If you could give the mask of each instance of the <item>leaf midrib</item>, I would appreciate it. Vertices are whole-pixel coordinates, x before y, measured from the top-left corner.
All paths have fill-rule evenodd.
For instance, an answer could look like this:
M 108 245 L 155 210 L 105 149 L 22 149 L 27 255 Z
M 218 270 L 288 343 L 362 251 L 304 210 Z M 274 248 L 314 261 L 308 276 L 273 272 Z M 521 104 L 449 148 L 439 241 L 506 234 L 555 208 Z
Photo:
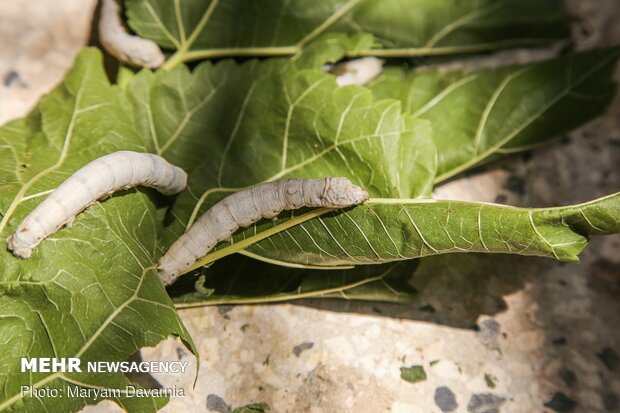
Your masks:
M 215 300 L 210 300 L 193 303 L 176 303 L 175 306 L 178 309 L 182 309 L 208 305 L 235 304 L 255 304 L 276 302 L 293 299 L 299 299 L 315 297 L 320 297 L 329 294 L 340 293 L 344 299 L 350 299 L 346 296 L 345 291 L 377 281 L 381 281 L 389 288 L 389 284 L 385 283 L 385 279 L 396 267 L 398 264 L 397 262 L 381 274 L 337 287 L 316 290 L 299 293 L 279 293 L 265 297 L 251 298 L 226 298 Z M 405 295 L 396 291 L 392 291 L 397 295 Z

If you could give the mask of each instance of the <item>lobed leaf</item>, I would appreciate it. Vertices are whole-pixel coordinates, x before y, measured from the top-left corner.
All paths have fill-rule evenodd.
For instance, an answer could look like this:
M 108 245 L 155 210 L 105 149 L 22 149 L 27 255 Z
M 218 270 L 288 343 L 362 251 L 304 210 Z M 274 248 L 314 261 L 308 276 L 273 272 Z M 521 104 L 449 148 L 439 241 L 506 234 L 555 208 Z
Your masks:
M 132 383 L 122 373 L 96 374 L 85 372 L 86 362 L 96 360 L 123 361 L 142 347 L 154 345 L 171 334 L 181 337 L 193 352 L 194 346 L 156 274 L 154 263 L 158 236 L 162 229 L 162 206 L 152 191 L 127 190 L 104 202 L 99 202 L 77 218 L 72 229 L 63 229 L 43 242 L 29 260 L 17 259 L 5 248 L 0 249 L 0 329 L 3 339 L 0 344 L 0 410 L 25 411 L 77 411 L 87 405 L 109 398 L 130 412 L 153 412 L 166 403 L 166 398 L 139 397 L 68 397 L 67 386 L 83 389 L 123 389 Z M 0 128 L 0 209 L 3 213 L 0 223 L 0 239 L 5 240 L 17 225 L 50 190 L 56 187 L 74 171 L 95 158 L 119 149 L 145 150 L 144 143 L 134 130 L 131 105 L 118 88 L 110 85 L 104 72 L 100 53 L 92 50 L 82 52 L 63 83 L 41 101 L 38 107 L 27 117 Z M 83 373 L 33 373 L 21 371 L 20 357 L 81 357 Z M 61 397 L 32 397 L 21 392 L 21 386 L 59 389 Z
M 252 61 L 240 65 L 230 61 L 200 64 L 192 73 L 183 68 L 156 74 L 142 72 L 128 84 L 128 90 L 139 112 L 141 134 L 151 139 L 154 150 L 189 172 L 188 191 L 179 195 L 171 212 L 171 221 L 166 231 L 163 245 L 169 245 L 202 213 L 227 193 L 263 182 L 290 177 L 313 178 L 328 176 L 346 176 L 376 196 L 417 197 L 430 195 L 435 171 L 435 148 L 429 122 L 401 115 L 399 102 L 392 100 L 375 101 L 370 91 L 357 86 L 338 87 L 333 76 L 317 68 L 343 50 L 333 48 L 333 44 L 343 38 L 338 36 L 325 39 L 326 47 L 310 48 L 295 61 L 275 60 L 263 63 Z
M 369 86 L 377 98 L 397 98 L 402 102 L 404 111 L 412 113 L 414 117 L 432 121 L 438 154 L 438 169 L 435 184 L 499 155 L 531 148 L 583 124 L 603 111 L 612 99 L 615 92 L 613 70 L 620 53 L 620 47 L 571 54 L 549 61 L 538 63 L 469 72 L 456 71 L 444 72 L 433 69 L 415 70 L 408 72 L 397 69 L 387 69 Z
M 264 224 L 256 231 L 246 231 L 235 236 L 232 243 L 208 255 L 196 265 L 208 264 L 236 252 L 287 266 L 326 265 L 325 269 L 299 270 L 239 259 L 225 258 L 208 269 L 205 286 L 200 279 L 196 290 L 187 288 L 188 279 L 171 291 L 178 308 L 228 303 L 259 303 L 313 297 L 336 297 L 382 301 L 411 302 L 416 296 L 410 282 L 418 261 L 410 259 L 450 253 L 503 253 L 546 257 L 571 262 L 578 262 L 578 255 L 585 247 L 590 236 L 620 233 L 620 192 L 585 204 L 556 208 L 531 209 L 470 202 L 425 200 L 371 199 L 366 204 L 347 211 L 326 211 L 318 217 L 283 229 L 286 224 L 299 219 L 294 217 L 282 224 Z M 355 268 L 334 270 L 333 266 L 359 265 Z M 335 218 L 342 215 L 348 216 L 348 223 L 343 224 Z M 393 264 L 365 265 L 389 262 Z
M 337 32 L 348 34 L 365 33 L 376 37 L 376 48 L 369 47 L 361 51 L 351 51 L 351 55 L 407 56 L 460 53 L 489 50 L 522 45 L 543 44 L 568 37 L 568 15 L 559 1 L 516 0 L 483 0 L 472 2 L 453 0 L 324 0 L 319 3 L 299 0 L 258 1 L 228 0 L 126 0 L 129 25 L 141 36 L 154 40 L 166 49 L 176 50 L 176 55 L 165 65 L 170 68 L 182 61 L 227 56 L 273 56 L 294 55 L 324 33 Z
M 473 144 L 466 132 L 473 128 L 463 117 L 474 118 L 486 109 L 488 126 L 480 127 L 479 145 L 496 150 L 502 146 L 494 140 L 499 135 L 507 146 L 544 140 L 550 127 L 562 123 L 568 109 L 578 112 L 575 101 L 591 96 L 594 104 L 584 108 L 568 123 L 573 125 L 601 111 L 609 100 L 609 71 L 617 55 L 617 49 L 581 53 L 526 67 L 474 72 L 469 76 L 482 79 L 460 96 L 450 99 L 432 82 L 424 89 L 424 80 L 442 78 L 435 70 L 411 75 L 411 86 L 404 93 L 414 91 L 422 97 L 414 104 L 437 112 L 423 120 L 420 114 L 402 115 L 398 101 L 376 100 L 363 88 L 353 86 L 338 88 L 330 75 L 318 70 L 322 62 L 344 53 L 345 47 L 325 55 L 322 48 L 310 46 L 298 61 L 276 60 L 263 63 L 253 61 L 238 65 L 231 62 L 203 63 L 191 74 L 181 69 L 159 74 L 145 94 L 156 95 L 161 106 L 151 105 L 152 130 L 159 136 L 172 136 L 176 140 L 163 146 L 171 160 L 190 169 L 190 191 L 177 197 L 163 243 L 169 245 L 210 206 L 230 192 L 270 180 L 291 177 L 346 176 L 378 198 L 349 211 L 303 210 L 281 215 L 276 222 L 260 222 L 234 236 L 231 243 L 222 243 L 196 264 L 196 268 L 239 251 L 269 262 L 322 266 L 369 264 L 413 258 L 442 253 L 471 251 L 531 254 L 574 260 L 577 253 L 565 253 L 547 245 L 545 236 L 538 237 L 537 210 L 515 213 L 500 206 L 453 204 L 414 199 L 427 196 L 436 177 L 433 141 L 438 143 L 444 168 L 451 156 L 472 163 L 461 147 Z M 505 98 L 489 99 L 517 76 L 523 76 Z M 372 89 L 376 97 L 383 98 L 398 87 L 380 87 L 388 81 L 378 81 Z M 488 243 L 478 240 L 478 212 L 482 226 L 493 230 Z M 556 243 L 572 243 L 575 234 L 558 223 L 556 228 L 567 240 Z M 587 234 L 579 234 L 573 245 L 583 247 Z M 516 96 L 523 102 L 513 111 L 508 103 Z M 468 229 L 447 227 L 443 222 L 461 223 Z M 454 129 L 445 129 L 441 121 L 450 113 L 455 119 L 443 122 Z M 323 40 L 329 45 L 338 41 L 338 36 Z M 534 212 L 534 229 L 530 224 L 528 212 Z M 431 133 L 428 120 L 440 131 Z M 176 119 L 172 129 L 166 117 Z M 514 141 L 505 138 L 507 134 L 518 136 Z M 403 89 L 394 94 L 403 100 Z M 200 159 L 200 153 L 208 153 L 208 159 Z M 403 101 L 412 112 L 413 103 Z M 190 103 L 174 106 L 177 101 Z M 583 94 L 592 87 L 591 95 Z
M 323 214 L 305 222 L 293 213 L 291 220 L 297 220 L 296 225 L 285 229 L 286 223 L 262 223 L 257 230 L 246 230 L 234 236 L 232 244 L 208 255 L 200 263 L 205 263 L 234 251 L 237 244 L 247 243 L 246 249 L 251 253 L 280 261 L 301 264 L 328 265 L 350 265 L 373 264 L 455 252 L 507 253 L 549 257 L 564 261 L 578 262 L 578 255 L 585 246 L 590 236 L 620 233 L 620 192 L 610 196 L 579 205 L 556 208 L 531 209 L 470 202 L 433 200 L 371 199 L 363 205 L 348 210 L 336 211 L 325 210 Z M 267 231 L 274 235 L 263 240 L 260 235 Z
M 155 261 L 195 218 L 227 193 L 265 181 L 289 177 L 345 176 L 368 189 L 373 197 L 366 205 L 342 211 L 319 209 L 283 214 L 277 221 L 261 222 L 235 235 L 231 243 L 223 243 L 199 263 L 204 264 L 238 252 L 278 265 L 319 266 L 377 264 L 437 254 L 471 251 L 536 255 L 575 261 L 591 235 L 619 232 L 619 194 L 573 207 L 542 209 L 523 209 L 484 204 L 427 200 L 437 170 L 436 142 L 443 142 L 431 128 L 431 121 L 401 111 L 402 101 L 377 98 L 378 92 L 355 86 L 337 87 L 333 76 L 321 70 L 323 63 L 340 59 L 349 50 L 360 50 L 370 37 L 331 35 L 309 45 L 295 58 L 263 61 L 202 63 L 191 71 L 183 66 L 164 72 L 143 71 L 125 79 L 121 87 L 108 84 L 98 52 L 85 50 L 64 82 L 40 103 L 30 116 L 0 128 L 0 211 L 0 235 L 5 239 L 29 211 L 71 173 L 98 156 L 120 149 L 156 152 L 189 172 L 189 188 L 172 203 L 149 190 L 127 190 L 79 215 L 72 229 L 63 229 L 42 243 L 27 262 L 0 251 L 0 327 L 7 338 L 0 347 L 1 408 L 56 409 L 65 403 L 71 411 L 98 400 L 51 401 L 19 396 L 19 386 L 29 383 L 60 388 L 71 385 L 112 389 L 129 381 L 121 375 L 37 374 L 20 374 L 17 355 L 123 359 L 142 346 L 152 345 L 172 333 L 191 343 L 154 271 Z M 178 298 L 188 304 L 215 288 L 207 298 L 215 302 L 344 294 L 357 298 L 409 300 L 413 292 L 405 280 L 407 264 L 402 272 L 386 272 L 393 264 L 322 273 L 297 271 L 291 281 L 283 277 L 291 272 L 254 262 L 255 270 L 270 276 L 260 296 L 252 293 L 241 280 L 209 279 L 200 296 Z M 562 85 L 545 89 L 549 76 L 524 76 L 520 98 L 540 103 L 553 98 Z M 585 74 L 583 54 L 539 64 L 541 73 Z M 164 400 L 117 398 L 116 402 L 133 411 L 154 411 Z M 594 52 L 603 73 L 617 54 L 616 50 Z M 587 90 L 585 81 L 569 91 L 577 96 Z M 602 110 L 604 98 L 594 100 L 593 112 Z M 491 88 L 500 80 L 484 73 Z M 485 128 L 484 143 L 494 137 Z M 451 102 L 455 112 L 463 102 Z

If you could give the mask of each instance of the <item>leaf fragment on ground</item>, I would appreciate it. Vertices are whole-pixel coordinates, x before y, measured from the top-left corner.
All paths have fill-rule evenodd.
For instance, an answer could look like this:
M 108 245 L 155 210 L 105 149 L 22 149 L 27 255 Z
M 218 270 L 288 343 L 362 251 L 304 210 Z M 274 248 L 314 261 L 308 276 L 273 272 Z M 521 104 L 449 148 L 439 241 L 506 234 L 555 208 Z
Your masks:
M 401 374 L 401 378 L 406 381 L 412 383 L 422 382 L 427 380 L 427 376 L 424 367 L 420 365 L 413 365 L 409 367 L 401 367 L 400 370 Z

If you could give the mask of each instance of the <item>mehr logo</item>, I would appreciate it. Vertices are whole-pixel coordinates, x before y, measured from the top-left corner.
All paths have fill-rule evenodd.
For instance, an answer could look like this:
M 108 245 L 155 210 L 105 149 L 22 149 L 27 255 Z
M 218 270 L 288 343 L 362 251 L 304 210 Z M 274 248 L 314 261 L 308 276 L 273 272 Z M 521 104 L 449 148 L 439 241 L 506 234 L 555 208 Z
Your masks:
M 34 358 L 30 359 L 26 358 L 21 358 L 21 372 L 41 372 L 45 373 L 60 372 L 82 372 L 80 365 L 80 358 Z
M 188 365 L 188 361 L 142 361 L 138 362 L 122 361 L 88 361 L 83 368 L 88 372 L 103 373 L 136 373 L 140 372 L 147 373 L 165 373 L 180 374 L 184 373 Z M 82 372 L 81 363 L 80 358 L 21 358 L 21 372 L 39 372 L 43 373 L 68 372 Z

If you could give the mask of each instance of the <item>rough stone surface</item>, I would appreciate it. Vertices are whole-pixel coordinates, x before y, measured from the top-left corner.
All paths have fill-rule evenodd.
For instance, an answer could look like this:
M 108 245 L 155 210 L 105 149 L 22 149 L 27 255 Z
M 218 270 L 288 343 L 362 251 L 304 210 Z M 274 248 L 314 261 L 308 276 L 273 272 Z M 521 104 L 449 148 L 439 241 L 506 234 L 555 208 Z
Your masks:
M 213 394 L 208 394 L 206 401 L 206 406 L 208 410 L 219 413 L 229 413 L 231 410 L 231 406 L 228 405 L 223 399 L 218 396 Z
M 458 407 L 455 394 L 446 386 L 441 386 L 436 389 L 435 392 L 434 400 L 436 404 L 444 413 L 451 412 L 455 411 Z
M 91 20 L 96 0 L 61 0 L 53 1 L 12 0 L 1 2 L 0 25 L 0 101 L 0 124 L 23 115 L 31 109 L 42 95 L 52 89 L 63 77 L 65 72 L 71 65 L 79 49 L 87 43 L 91 29 Z
M 193 389 L 193 374 L 154 376 L 161 385 L 186 387 L 188 396 L 170 401 L 164 412 L 219 412 L 253 402 L 267 402 L 275 413 L 388 412 L 405 413 L 493 411 L 498 408 L 502 413 L 551 412 L 573 407 L 572 411 L 598 413 L 619 411 L 620 381 L 616 362 L 620 349 L 620 237 L 593 238 L 579 265 L 567 265 L 544 259 L 504 256 L 451 256 L 453 266 L 441 273 L 432 272 L 431 260 L 425 261 L 413 284 L 421 291 L 419 302 L 411 306 L 340 301 L 308 300 L 287 304 L 226 307 L 183 310 L 181 315 L 198 346 L 201 358 L 197 384 Z M 486 166 L 482 175 L 469 177 L 437 189 L 437 196 L 527 206 L 545 206 L 577 203 L 620 190 L 620 97 L 605 115 L 554 144 Z M 0 25 L 0 122 L 25 114 L 44 92 L 57 83 L 86 38 L 94 0 L 14 1 L 3 3 Z M 570 8 L 581 18 L 573 28 L 579 49 L 620 43 L 620 3 L 616 0 L 569 0 Z M 170 339 L 156 348 L 141 351 L 143 360 L 188 360 L 195 369 L 196 361 L 176 340 Z M 502 64 L 544 58 L 549 52 L 516 51 L 467 62 L 472 65 Z M 422 365 L 427 374 L 427 380 L 413 384 L 399 378 L 402 365 Z M 119 411 L 113 402 L 104 402 L 85 411 Z M 477 270 L 471 274 L 464 271 L 475 263 Z
M 485 393 L 483 394 L 473 394 L 467 407 L 467 411 L 470 413 L 492 413 L 497 412 L 506 399 L 491 393 Z

